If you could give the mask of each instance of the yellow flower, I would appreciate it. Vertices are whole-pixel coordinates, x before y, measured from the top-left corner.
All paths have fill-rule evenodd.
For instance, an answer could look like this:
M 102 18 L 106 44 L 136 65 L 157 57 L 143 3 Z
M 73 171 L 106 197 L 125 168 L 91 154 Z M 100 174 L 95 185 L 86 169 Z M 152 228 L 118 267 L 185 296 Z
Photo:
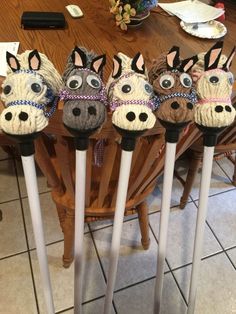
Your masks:
M 130 4 L 126 4 L 124 7 L 124 9 L 128 15 L 129 14 L 131 16 L 135 16 L 136 15 L 136 11 L 133 7 L 132 9 Z
M 110 13 L 115 14 L 116 14 L 120 11 L 119 8 L 120 0 L 114 1 L 116 0 L 110 0 L 111 9 L 110 7 Z

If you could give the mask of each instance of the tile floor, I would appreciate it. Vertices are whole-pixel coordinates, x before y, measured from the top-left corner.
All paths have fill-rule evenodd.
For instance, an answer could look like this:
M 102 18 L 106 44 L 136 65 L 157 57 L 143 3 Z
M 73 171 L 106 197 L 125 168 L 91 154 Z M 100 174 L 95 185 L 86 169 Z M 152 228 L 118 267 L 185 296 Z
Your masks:
M 0 151 L 0 207 L 3 217 L 0 226 L 0 314 L 46 314 L 41 285 L 30 216 L 21 164 Z M 209 207 L 205 230 L 204 246 L 198 297 L 196 305 L 196 314 L 225 314 L 236 313 L 236 190 L 230 181 L 234 167 L 226 158 L 214 163 L 209 201 Z M 149 250 L 143 251 L 140 242 L 140 234 L 136 215 L 125 219 L 123 226 L 122 239 L 113 307 L 113 313 L 126 314 L 152 314 L 153 293 L 158 241 L 159 212 L 162 186 L 161 180 L 158 180 L 158 186 L 148 200 L 150 211 L 150 232 L 151 244 Z M 182 190 L 182 184 L 175 177 L 171 202 L 172 208 L 170 216 L 167 254 L 165 270 L 162 313 L 171 314 L 184 314 L 187 307 L 187 296 L 190 276 L 198 193 L 200 174 L 199 172 L 185 210 L 179 210 L 178 205 Z M 38 180 L 44 223 L 48 257 L 56 313 L 73 314 L 73 266 L 68 269 L 62 268 L 63 236 L 58 223 L 56 209 L 50 198 L 50 191 L 43 176 L 39 175 Z M 112 228 L 112 221 L 90 223 L 85 228 L 85 257 L 86 259 L 83 304 L 84 314 L 97 314 L 102 313 L 106 283 L 106 275 L 108 268 L 108 251 L 110 243 Z M 177 162 L 176 168 L 183 178 L 186 174 L 185 162 L 181 160 Z

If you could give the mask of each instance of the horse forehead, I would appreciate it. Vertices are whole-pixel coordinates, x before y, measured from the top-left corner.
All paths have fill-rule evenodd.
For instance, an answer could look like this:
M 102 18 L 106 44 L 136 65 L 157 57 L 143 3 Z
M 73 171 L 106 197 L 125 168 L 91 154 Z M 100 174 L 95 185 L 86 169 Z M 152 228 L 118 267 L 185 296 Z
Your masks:
M 18 73 L 14 73 L 11 75 L 7 76 L 3 83 L 4 86 L 11 82 L 11 84 L 15 84 L 13 83 L 16 82 L 18 83 L 20 81 L 22 85 L 30 81 L 34 81 L 36 80 L 40 82 L 43 82 L 42 77 L 36 73 L 27 73 L 22 72 Z
M 115 83 L 115 88 L 121 86 L 126 85 L 124 84 L 129 84 L 129 83 L 133 85 L 134 87 L 138 86 L 137 87 L 143 86 L 146 82 L 147 83 L 149 82 L 142 77 L 135 74 L 134 75 L 126 77 L 121 78 L 117 83 L 116 85 Z
M 222 79 L 227 79 L 228 77 L 228 73 L 230 72 L 227 72 L 221 69 L 211 69 L 213 70 L 206 71 L 202 73 L 200 79 L 206 79 L 204 80 L 208 79 L 213 76 L 216 76 Z

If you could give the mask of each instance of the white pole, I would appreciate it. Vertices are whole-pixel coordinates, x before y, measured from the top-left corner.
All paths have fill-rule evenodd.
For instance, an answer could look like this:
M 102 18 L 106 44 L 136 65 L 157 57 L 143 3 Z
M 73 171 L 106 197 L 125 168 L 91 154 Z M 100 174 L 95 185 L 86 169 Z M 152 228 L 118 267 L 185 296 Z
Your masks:
M 197 290 L 197 280 L 199 275 L 202 251 L 204 235 L 205 223 L 207 212 L 208 197 L 210 185 L 211 175 L 212 170 L 213 156 L 215 147 L 210 147 L 204 146 L 203 164 L 201 180 L 200 187 L 199 201 L 199 205 L 197 219 L 195 236 L 194 247 L 193 260 L 191 276 L 189 297 L 188 300 L 188 307 L 187 314 L 194 314 L 195 305 Z
M 155 285 L 154 306 L 154 313 L 156 314 L 160 313 L 161 301 L 163 287 L 164 273 L 164 269 L 166 253 L 167 237 L 168 225 L 170 209 L 171 195 L 173 179 L 176 149 L 176 143 L 171 143 L 167 142 L 166 147 L 165 161 L 164 172 L 164 177 L 162 198 L 161 209 L 160 223 L 159 232 L 159 246 L 158 251 L 157 270 L 156 281 Z
M 105 299 L 104 314 L 110 314 L 112 309 L 112 305 L 113 293 L 115 284 L 117 269 L 118 262 L 122 228 L 125 208 L 127 193 L 130 171 L 133 151 L 126 151 L 122 150 L 119 178 L 117 196 L 115 209 L 115 213 L 113 230 L 109 261 L 109 269 L 108 274 L 106 294 Z
M 74 314 L 82 314 L 82 302 L 83 272 L 83 247 L 84 227 L 85 205 L 85 194 L 86 172 L 86 156 L 87 150 L 76 150 L 76 172 L 75 203 L 75 221 L 74 254 Z
M 52 291 L 47 260 L 47 257 L 45 244 L 41 211 L 40 204 L 36 174 L 34 158 L 34 154 L 29 156 L 21 156 L 22 161 L 24 174 L 26 185 L 31 216 L 36 247 L 37 254 L 41 276 L 44 295 L 48 314 L 54 314 L 54 309 Z

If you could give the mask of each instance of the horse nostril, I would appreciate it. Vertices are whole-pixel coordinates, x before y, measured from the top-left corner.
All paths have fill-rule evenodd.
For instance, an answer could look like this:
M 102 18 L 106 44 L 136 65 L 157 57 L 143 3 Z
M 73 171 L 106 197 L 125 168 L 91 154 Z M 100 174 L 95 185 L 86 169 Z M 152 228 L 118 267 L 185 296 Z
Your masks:
M 19 117 L 20 120 L 25 121 L 28 119 L 28 114 L 24 112 L 20 112 Z
M 193 109 L 193 104 L 189 102 L 187 104 L 187 108 L 191 110 Z
M 127 120 L 131 122 L 134 120 L 135 120 L 136 117 L 134 112 L 128 112 L 126 115 Z
M 148 115 L 145 113 L 140 113 L 139 117 L 140 121 L 144 122 L 148 119 Z
M 74 108 L 72 111 L 73 115 L 75 116 L 79 116 L 81 112 L 82 111 L 78 108 Z
M 174 102 L 171 104 L 171 108 L 175 110 L 179 108 L 180 104 L 179 106 L 178 102 L 174 101 L 176 102 Z
M 95 107 L 90 106 L 89 108 L 88 106 L 88 113 L 91 115 L 96 115 L 97 112 Z
M 219 105 L 218 104 L 215 108 L 215 111 L 219 113 L 223 111 L 223 106 Z
M 8 121 L 10 121 L 12 118 L 12 113 L 11 112 L 7 112 L 5 115 L 5 119 Z
M 231 107 L 227 105 L 226 104 L 225 109 L 227 112 L 231 112 L 233 110 L 230 108 Z

